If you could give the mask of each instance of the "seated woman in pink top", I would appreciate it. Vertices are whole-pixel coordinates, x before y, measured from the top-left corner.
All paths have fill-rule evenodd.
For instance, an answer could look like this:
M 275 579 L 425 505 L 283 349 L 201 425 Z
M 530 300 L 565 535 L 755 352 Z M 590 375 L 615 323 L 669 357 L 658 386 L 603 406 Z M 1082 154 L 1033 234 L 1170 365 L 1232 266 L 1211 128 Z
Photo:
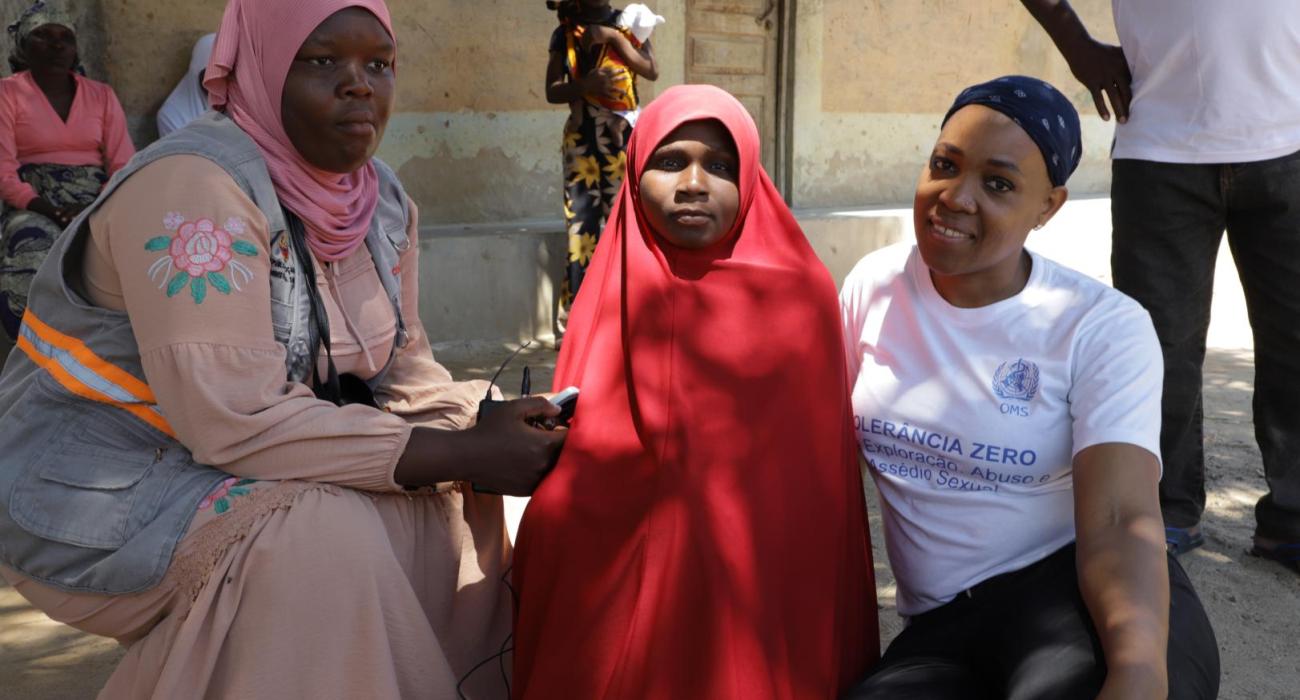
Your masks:
M 0 197 L 4 202 L 4 213 L 0 220 L 0 323 L 10 338 L 15 338 L 31 279 L 58 234 L 97 196 L 110 175 L 122 167 L 134 153 L 122 108 L 111 86 L 80 76 L 76 39 L 68 13 L 38 1 L 24 12 L 8 29 L 15 50 L 9 59 L 14 75 L 0 80 Z

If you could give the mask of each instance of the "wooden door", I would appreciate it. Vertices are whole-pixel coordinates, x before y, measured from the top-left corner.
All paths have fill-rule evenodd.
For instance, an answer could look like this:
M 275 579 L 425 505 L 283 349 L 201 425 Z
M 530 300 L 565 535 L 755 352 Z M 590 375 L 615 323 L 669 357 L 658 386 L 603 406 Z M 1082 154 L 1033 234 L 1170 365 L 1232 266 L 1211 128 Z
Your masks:
M 780 0 L 687 0 L 686 50 L 685 73 L 687 83 L 711 83 L 729 91 L 745 105 L 758 126 L 763 147 L 762 158 L 765 169 L 775 178 L 777 174 L 778 140 L 778 50 L 779 24 L 783 14 Z

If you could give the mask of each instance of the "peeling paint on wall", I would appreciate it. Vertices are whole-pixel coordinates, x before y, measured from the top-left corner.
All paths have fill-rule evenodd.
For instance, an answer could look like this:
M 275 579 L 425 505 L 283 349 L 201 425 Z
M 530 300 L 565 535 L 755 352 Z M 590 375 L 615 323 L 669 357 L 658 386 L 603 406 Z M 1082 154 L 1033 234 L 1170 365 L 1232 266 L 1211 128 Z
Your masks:
M 497 221 L 553 216 L 558 222 L 562 213 L 560 135 L 565 116 L 563 112 L 538 111 L 507 113 L 465 113 L 399 114 L 390 121 L 379 155 L 397 171 L 409 193 L 420 207 L 422 224 Z
M 907 2 L 825 0 L 822 31 L 823 55 L 852 60 L 835 60 L 836 69 L 822 93 L 822 110 L 829 112 L 904 113 L 943 112 L 950 103 L 954 89 L 1004 74 L 1027 73 L 1050 81 L 1075 100 L 1080 109 L 1091 105 L 1090 95 L 1073 78 L 1048 36 L 1019 3 L 1002 0 L 914 0 Z M 1076 0 L 1072 4 L 1092 33 L 1103 41 L 1116 42 L 1109 0 Z
M 1109 183 L 1107 156 L 1111 128 L 1095 118 L 1090 98 L 1072 79 L 1047 38 L 1018 3 L 1001 0 L 797 0 L 793 91 L 793 203 L 800 207 L 835 207 L 909 202 L 918 169 L 936 132 L 939 116 L 958 87 L 995 73 L 1022 72 L 1048 77 L 1074 99 L 1084 117 L 1086 149 L 1083 166 L 1071 183 L 1074 192 L 1103 191 Z M 426 223 L 468 223 L 561 217 L 559 137 L 566 108 L 544 103 L 546 47 L 556 19 L 541 0 L 390 0 L 400 45 L 397 109 L 379 154 L 401 174 Z M 193 42 L 217 26 L 226 0 L 64 0 L 81 14 L 79 35 L 90 76 L 110 82 L 121 97 L 136 145 L 145 146 L 155 137 L 154 114 L 185 69 Z M 654 36 L 662 76 L 658 83 L 642 83 L 646 97 L 684 80 L 687 4 L 706 0 L 649 0 L 669 20 Z M 1073 4 L 1096 35 L 1114 40 L 1108 0 L 1075 0 Z M 0 0 L 0 12 L 17 16 L 28 0 Z M 961 52 L 961 61 L 949 60 L 944 51 Z
M 560 189 L 561 177 L 558 167 L 549 170 L 523 170 L 517 160 L 510 158 L 499 148 L 484 149 L 470 158 L 453 158 L 448 147 L 444 146 L 429 157 L 418 156 L 408 159 L 397 172 L 409 195 L 420 204 L 420 223 L 427 224 L 465 223 L 480 221 L 506 221 L 535 217 L 540 212 L 553 212 L 556 220 L 560 220 L 561 194 Z
M 1082 165 L 1069 184 L 1075 193 L 1106 191 L 1109 187 L 1109 149 L 1114 127 L 1096 117 L 1090 95 L 1072 76 L 1045 33 L 1019 3 L 994 0 L 800 0 L 795 46 L 793 202 L 796 207 L 838 207 L 911 202 L 917 177 L 938 131 L 940 120 L 958 90 L 975 82 L 1010 73 L 1037 75 L 1055 84 L 1074 102 L 1082 117 L 1085 149 Z M 1109 0 L 1074 0 L 1073 5 L 1094 35 L 1104 41 L 1115 41 Z

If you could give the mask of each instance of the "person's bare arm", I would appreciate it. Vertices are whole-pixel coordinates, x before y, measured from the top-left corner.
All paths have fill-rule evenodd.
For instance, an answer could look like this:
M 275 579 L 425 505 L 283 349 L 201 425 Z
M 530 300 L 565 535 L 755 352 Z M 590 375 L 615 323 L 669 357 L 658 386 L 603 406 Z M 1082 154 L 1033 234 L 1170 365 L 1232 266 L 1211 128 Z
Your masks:
M 552 104 L 568 104 L 583 99 L 586 94 L 606 96 L 615 96 L 614 78 L 615 74 L 613 70 L 607 68 L 592 72 L 577 81 L 571 81 L 565 70 L 563 53 L 556 51 L 551 53 L 547 68 L 545 92 L 547 101 Z
M 1099 698 L 1143 698 L 1166 697 L 1168 686 L 1166 659 L 1168 636 L 1169 588 L 1162 519 L 1158 503 L 1159 464 L 1154 454 L 1132 444 L 1105 443 L 1085 448 L 1073 459 L 1078 578 L 1080 589 L 1102 644 L 1108 674 Z
M 1130 112 L 1132 78 L 1122 47 L 1103 43 L 1093 39 L 1067 0 L 1021 0 L 1024 6 L 1049 35 L 1069 66 L 1073 74 L 1091 93 L 1099 115 L 1105 120 L 1109 120 L 1110 114 L 1106 104 L 1107 99 L 1120 123 L 1126 122 Z
M 657 62 L 649 39 L 638 50 L 624 33 L 613 28 L 601 25 L 589 27 L 587 37 L 592 44 L 604 43 L 613 47 L 623 59 L 629 69 L 639 76 L 651 81 L 657 80 L 658 76 Z

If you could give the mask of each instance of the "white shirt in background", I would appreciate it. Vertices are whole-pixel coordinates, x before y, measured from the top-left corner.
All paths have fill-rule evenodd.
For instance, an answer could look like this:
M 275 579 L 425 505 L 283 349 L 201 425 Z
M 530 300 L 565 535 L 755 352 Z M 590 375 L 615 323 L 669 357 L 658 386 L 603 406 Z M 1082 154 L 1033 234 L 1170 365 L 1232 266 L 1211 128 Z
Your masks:
M 199 76 L 207 67 L 215 43 L 216 33 L 211 33 L 200 38 L 193 49 L 189 66 L 185 74 L 167 98 L 156 116 L 156 120 L 160 138 L 181 128 L 201 115 L 209 109 L 207 94 L 199 82 Z
M 1128 122 L 1117 125 L 1113 157 L 1172 163 L 1242 163 L 1277 158 L 1300 150 L 1300 0 L 1111 0 L 1116 28 L 1133 76 L 1133 97 Z

